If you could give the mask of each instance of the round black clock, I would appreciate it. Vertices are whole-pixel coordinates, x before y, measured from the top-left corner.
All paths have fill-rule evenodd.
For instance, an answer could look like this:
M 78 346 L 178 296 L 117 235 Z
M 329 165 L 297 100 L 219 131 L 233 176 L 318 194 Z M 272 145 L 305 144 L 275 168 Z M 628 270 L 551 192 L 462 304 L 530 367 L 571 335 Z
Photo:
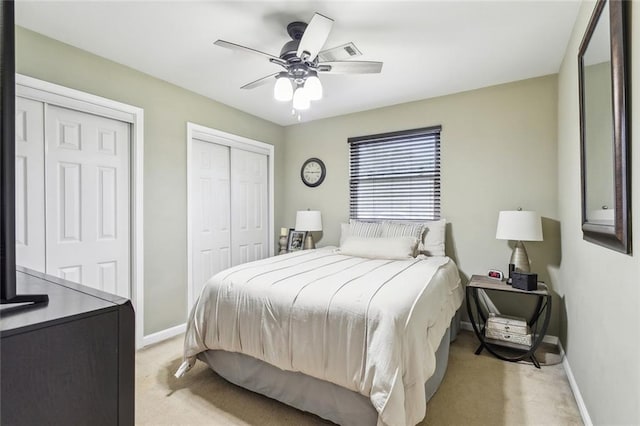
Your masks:
M 304 162 L 301 168 L 300 176 L 304 184 L 310 187 L 316 187 L 320 185 L 325 178 L 326 174 L 326 168 L 324 164 L 320 159 L 316 158 L 310 158 Z

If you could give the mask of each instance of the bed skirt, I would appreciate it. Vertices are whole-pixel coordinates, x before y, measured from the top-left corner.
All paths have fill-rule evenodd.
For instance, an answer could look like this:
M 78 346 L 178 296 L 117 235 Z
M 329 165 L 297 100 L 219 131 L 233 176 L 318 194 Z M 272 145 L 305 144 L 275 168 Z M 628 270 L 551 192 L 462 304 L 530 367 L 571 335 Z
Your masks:
M 343 426 L 373 426 L 377 424 L 378 414 L 368 398 L 358 393 L 323 380 L 314 378 L 298 372 L 285 371 L 247 355 L 217 350 L 209 350 L 199 354 L 197 358 L 204 362 L 218 374 L 229 382 L 279 401 L 303 411 L 309 412 Z M 425 392 L 427 401 L 434 395 L 444 377 L 447 368 L 450 342 L 456 338 L 459 327 L 459 310 L 443 337 L 436 352 L 436 369 L 433 375 L 425 384 Z

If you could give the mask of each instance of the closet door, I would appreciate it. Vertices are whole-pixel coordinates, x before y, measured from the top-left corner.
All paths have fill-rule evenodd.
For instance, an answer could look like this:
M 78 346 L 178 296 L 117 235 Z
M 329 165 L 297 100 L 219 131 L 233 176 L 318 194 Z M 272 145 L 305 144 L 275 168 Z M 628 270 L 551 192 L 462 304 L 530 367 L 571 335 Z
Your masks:
M 44 103 L 32 100 L 16 97 L 16 167 L 15 171 L 16 181 L 16 264 L 41 272 L 45 272 L 45 228 L 44 155 Z
M 59 107 L 47 105 L 46 110 L 46 229 L 46 273 L 129 298 L 130 294 L 129 235 L 129 167 L 130 127 L 127 123 Z
M 231 246 L 232 260 L 232 265 L 235 265 L 265 258 L 268 254 L 268 222 L 269 218 L 268 191 L 268 157 L 263 154 L 232 148 L 231 153 L 231 180 L 232 242 Z
M 231 238 L 230 215 L 230 174 L 229 147 L 195 139 L 192 146 L 191 163 L 191 193 L 192 247 L 192 301 L 197 300 L 203 285 L 214 274 L 231 266 L 231 255 L 230 242 Z

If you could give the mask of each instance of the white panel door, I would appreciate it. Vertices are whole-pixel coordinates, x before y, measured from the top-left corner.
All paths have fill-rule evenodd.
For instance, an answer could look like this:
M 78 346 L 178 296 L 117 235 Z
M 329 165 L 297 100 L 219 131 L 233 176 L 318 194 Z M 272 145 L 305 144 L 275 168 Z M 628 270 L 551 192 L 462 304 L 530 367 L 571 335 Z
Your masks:
M 46 110 L 46 236 L 46 273 L 125 297 L 130 298 L 129 231 L 129 167 L 130 127 L 127 123 L 59 107 L 47 105 Z
M 197 300 L 203 285 L 208 279 L 218 272 L 231 266 L 230 241 L 230 176 L 229 147 L 194 139 L 192 147 L 191 170 L 191 182 L 192 264 L 192 301 Z
M 268 223 L 269 217 L 268 194 L 268 155 L 231 148 L 231 183 L 232 239 L 231 249 L 232 257 L 232 265 L 235 265 L 268 257 Z
M 15 178 L 16 190 L 15 194 L 16 208 L 16 264 L 45 273 L 45 206 L 44 149 L 44 103 L 32 100 L 16 97 L 16 121 L 15 125 L 16 135 L 16 161 Z

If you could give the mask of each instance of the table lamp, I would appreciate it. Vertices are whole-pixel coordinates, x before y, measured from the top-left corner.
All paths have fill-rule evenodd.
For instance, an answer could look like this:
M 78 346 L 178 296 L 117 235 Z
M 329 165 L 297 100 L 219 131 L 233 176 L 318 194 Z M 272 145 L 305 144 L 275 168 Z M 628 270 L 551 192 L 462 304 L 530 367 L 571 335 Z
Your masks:
M 295 229 L 297 231 L 305 231 L 307 234 L 304 244 L 304 249 L 315 249 L 315 244 L 311 232 L 314 231 L 322 231 L 322 226 L 321 211 L 315 211 L 307 210 L 305 211 L 297 211 Z
M 499 214 L 496 235 L 496 239 L 509 240 L 517 241 L 509 263 L 514 264 L 514 271 L 530 273 L 530 262 L 523 241 L 542 241 L 543 237 L 541 219 L 538 213 L 534 211 L 519 211 L 500 211 Z

